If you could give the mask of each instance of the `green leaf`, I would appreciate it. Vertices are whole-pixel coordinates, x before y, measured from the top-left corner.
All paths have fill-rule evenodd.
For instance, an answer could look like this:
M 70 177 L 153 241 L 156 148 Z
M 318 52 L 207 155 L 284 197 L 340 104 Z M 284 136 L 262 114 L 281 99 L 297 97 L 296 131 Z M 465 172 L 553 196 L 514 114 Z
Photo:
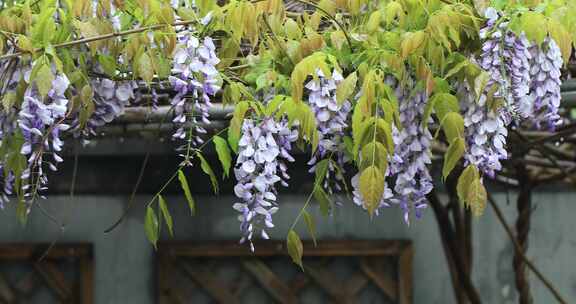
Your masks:
M 316 70 L 321 69 L 324 75 L 330 75 L 332 74 L 326 62 L 327 55 L 321 52 L 317 52 L 305 58 L 298 63 L 296 65 L 292 71 L 291 76 L 291 80 L 292 98 L 294 102 L 299 103 L 301 102 L 302 94 L 303 94 L 304 82 L 308 76 L 316 77 Z
M 165 200 L 160 194 L 158 197 L 159 206 L 161 211 L 161 213 L 165 221 L 168 228 L 169 233 L 172 237 L 174 235 L 173 230 L 173 220 L 171 215 L 167 207 L 167 205 Z
M 464 154 L 465 150 L 465 142 L 463 138 L 459 137 L 454 139 L 454 141 L 449 145 L 448 149 L 445 154 L 442 172 L 443 178 L 445 180 Z
M 332 204 L 329 196 L 322 187 L 321 185 L 315 185 L 313 191 L 313 195 L 315 199 L 319 204 L 321 213 L 324 216 L 328 216 L 330 213 L 330 211 Z
M 241 130 L 245 115 L 249 108 L 249 103 L 245 101 L 241 101 L 243 102 L 238 102 L 235 106 L 233 115 L 230 124 L 228 131 L 228 142 L 232 150 L 236 153 L 238 149 L 238 142 L 240 138 L 241 134 Z
M 356 72 L 351 73 L 353 74 L 348 75 L 338 86 L 336 90 L 336 99 L 338 104 L 341 105 L 346 100 L 354 93 L 357 81 L 357 77 Z
M 138 66 L 137 64 L 138 72 L 139 76 L 145 81 L 149 83 L 153 80 L 154 74 L 153 64 L 151 58 L 147 53 L 143 53 L 138 60 Z
M 323 182 L 327 174 L 329 165 L 330 159 L 326 158 L 327 159 L 323 159 L 315 165 L 315 180 L 314 184 L 317 185 L 321 185 Z
M 54 79 L 54 76 L 49 66 L 45 64 L 38 69 L 35 80 L 39 92 L 42 97 L 46 96 L 51 89 L 52 87 L 52 83 Z
M 145 224 L 145 232 L 148 239 L 150 243 L 152 243 L 155 248 L 158 240 L 159 234 L 159 223 L 158 218 L 154 210 L 151 206 L 148 206 L 146 212 L 145 221 L 144 226 Z
M 362 157 L 361 162 L 359 168 L 361 171 L 371 166 L 375 166 L 379 168 L 384 176 L 387 169 L 388 163 L 388 153 L 386 148 L 381 142 L 374 141 L 365 145 L 362 149 Z
M 426 35 L 424 31 L 419 31 L 415 32 L 408 32 L 402 41 L 401 46 L 401 54 L 402 58 L 407 58 L 408 56 L 421 49 L 426 40 Z
M 196 209 L 195 202 L 191 194 L 191 193 L 187 179 L 183 171 L 182 170 L 178 170 L 178 178 L 180 182 L 181 187 L 184 192 L 186 198 L 188 203 L 191 214 L 191 215 L 195 215 Z
M 228 177 L 232 161 L 231 156 L 231 152 L 228 145 L 227 141 L 219 136 L 214 136 L 213 140 L 218 157 L 222 165 L 223 169 L 223 173 L 225 177 Z
M 196 153 L 201 163 L 201 168 L 203 172 L 209 176 L 211 181 L 212 187 L 214 192 L 217 193 L 219 192 L 219 188 L 217 179 L 211 167 L 207 161 L 204 157 L 200 152 Z
M 16 101 L 16 93 L 12 91 L 8 92 L 6 92 L 2 98 L 2 105 L 4 109 L 5 112 L 9 112 L 11 108 L 15 105 Z
M 463 171 L 458 179 L 457 186 L 457 194 L 459 199 L 462 204 L 465 204 L 468 194 L 469 187 L 475 179 L 479 178 L 479 173 L 477 168 L 473 165 L 468 165 Z
M 446 137 L 447 141 L 451 143 L 457 138 L 464 138 L 464 121 L 462 117 L 459 113 L 455 112 L 450 112 L 444 116 L 441 122 L 442 128 Z
M 294 230 L 290 230 L 287 237 L 287 249 L 288 253 L 292 259 L 293 262 L 299 266 L 303 270 L 302 258 L 303 254 L 303 245 L 298 235 Z
M 454 95 L 447 93 L 441 93 L 439 94 L 435 94 L 433 98 L 434 102 L 433 101 L 434 110 L 439 121 L 442 121 L 448 113 L 455 112 L 459 113 L 459 106 L 458 99 Z
M 476 177 L 469 186 L 467 193 L 466 201 L 467 205 L 475 216 L 480 216 L 483 214 L 486 204 L 487 198 L 487 194 L 486 190 L 479 177 Z
M 313 241 L 315 246 L 317 246 L 316 235 L 316 229 L 314 220 L 310 214 L 305 210 L 303 210 L 303 214 L 304 220 L 306 224 L 308 231 Z
M 377 166 L 371 166 L 363 170 L 359 179 L 359 189 L 363 200 L 364 206 L 368 211 L 371 216 L 374 212 L 379 205 L 384 191 L 384 177 L 381 171 Z

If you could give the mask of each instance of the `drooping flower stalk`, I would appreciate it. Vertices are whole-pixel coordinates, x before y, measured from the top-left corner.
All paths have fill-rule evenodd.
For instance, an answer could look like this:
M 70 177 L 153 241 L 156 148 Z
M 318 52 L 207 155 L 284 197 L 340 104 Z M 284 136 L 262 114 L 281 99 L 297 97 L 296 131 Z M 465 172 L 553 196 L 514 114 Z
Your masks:
M 531 112 L 530 119 L 536 128 L 541 129 L 545 128 L 552 131 L 561 123 L 561 119 L 558 113 L 560 105 L 561 94 L 560 90 L 561 80 L 562 57 L 561 50 L 553 39 L 547 36 L 541 45 L 536 45 L 531 48 L 532 57 L 530 73 L 531 77 L 531 97 L 533 101 L 533 108 Z
M 398 205 L 403 211 L 404 221 L 409 225 L 410 212 L 413 210 L 417 218 L 421 217 L 422 209 L 427 207 L 426 195 L 433 189 L 432 179 L 428 167 L 431 162 L 431 145 L 433 138 L 428 128 L 428 123 L 422 123 L 427 96 L 420 88 L 415 92 L 411 92 L 412 88 L 411 81 L 402 86 L 396 81 L 390 78 L 385 82 L 395 88 L 395 93 L 399 103 L 400 120 L 401 128 L 392 125 L 392 135 L 395 147 L 394 153 L 389 160 L 389 165 L 387 169 L 383 195 L 379 207 L 389 207 L 393 204 Z M 360 195 L 359 186 L 359 173 L 352 178 L 351 183 L 353 187 L 354 203 L 363 207 L 363 201 Z M 394 180 L 393 188 L 389 186 L 389 180 Z
M 335 163 L 329 162 L 328 169 L 322 186 L 330 195 L 337 191 L 341 191 L 344 180 L 344 164 L 347 160 L 344 152 L 345 150 L 343 139 L 345 135 L 344 131 L 348 126 L 347 120 L 351 109 L 351 103 L 345 99 L 342 103 L 338 103 L 336 96 L 336 90 L 343 77 L 338 71 L 334 70 L 330 79 L 325 76 L 320 69 L 317 73 L 318 78 L 312 80 L 305 85 L 309 91 L 308 102 L 315 114 L 317 126 L 320 135 L 318 148 L 308 163 L 311 167 L 309 172 L 315 172 L 317 161 L 333 156 Z M 337 170 L 336 165 L 341 169 Z
M 72 124 L 76 136 L 81 135 L 87 138 L 96 135 L 96 129 L 105 125 L 111 122 L 116 118 L 123 114 L 125 108 L 130 102 L 130 100 L 134 100 L 135 96 L 134 92 L 138 87 L 136 81 L 115 81 L 108 79 L 92 79 L 91 84 L 93 92 L 94 111 L 86 122 L 85 126 L 81 129 L 79 118 L 77 116 Z
M 432 179 L 428 167 L 431 163 L 431 145 L 433 138 L 428 128 L 430 122 L 423 122 L 424 116 L 424 111 L 427 100 L 426 93 L 417 88 L 418 92 L 405 92 L 399 100 L 399 106 L 401 129 L 393 128 L 393 136 L 395 147 L 395 151 L 389 166 L 391 175 L 396 177 L 394 188 L 395 200 L 391 201 L 397 203 L 404 212 L 404 221 L 409 225 L 409 214 L 413 208 L 416 217 L 420 219 L 422 210 L 427 207 L 427 202 L 426 195 L 432 190 L 433 186 Z
M 220 61 L 215 52 L 215 45 L 210 37 L 205 37 L 202 42 L 187 31 L 178 33 L 178 46 L 174 56 L 172 72 L 175 76 L 170 76 L 169 81 L 177 93 L 171 102 L 175 112 L 175 117 L 173 121 L 179 127 L 172 137 L 182 140 L 186 139 L 189 145 L 197 145 L 203 142 L 201 135 L 207 132 L 199 123 L 210 124 L 208 109 L 212 106 L 211 99 L 220 89 L 220 83 L 216 66 Z
M 59 154 L 63 146 L 63 142 L 60 138 L 61 132 L 66 130 L 70 127 L 63 122 L 67 111 L 68 98 L 64 95 L 70 83 L 67 77 L 63 75 L 57 75 L 52 83 L 52 88 L 45 97 L 40 96 L 37 89 L 31 84 L 26 91 L 18 117 L 18 122 L 24 141 L 20 153 L 28 157 L 28 163 L 21 176 L 23 185 L 24 196 L 32 202 L 42 190 L 46 190 L 46 185 L 48 181 L 44 166 L 48 165 L 49 170 L 57 171 L 56 164 L 63 161 Z M 48 160 L 44 159 L 46 154 L 52 156 Z
M 250 119 L 245 119 L 242 128 L 243 133 L 239 143 L 239 152 L 234 170 L 235 176 L 238 182 L 234 188 L 235 195 L 241 200 L 232 207 L 239 212 L 240 229 L 242 234 L 241 243 L 248 241 L 253 251 L 252 237 L 258 232 L 263 239 L 269 239 L 266 229 L 274 227 L 271 216 L 279 209 L 276 200 L 277 193 L 276 183 L 280 182 L 284 186 L 288 186 L 286 181 L 288 178 L 286 161 L 295 161 L 290 154 L 292 143 L 297 140 L 298 134 L 296 130 L 291 130 L 284 121 L 278 122 L 269 117 L 260 122 L 256 122 Z
M 482 69 L 487 72 L 490 77 L 486 85 L 487 92 L 494 91 L 493 98 L 500 99 L 504 102 L 504 106 L 500 111 L 503 118 L 507 125 L 514 120 L 517 121 L 521 118 L 525 118 L 530 115 L 531 101 L 529 97 L 530 75 L 530 63 L 531 55 L 529 50 L 530 44 L 523 33 L 519 36 L 508 29 L 509 21 L 503 20 L 501 15 L 493 8 L 486 9 L 486 16 L 488 19 L 486 26 L 480 30 L 480 36 L 483 40 L 482 51 L 479 58 L 479 64 Z

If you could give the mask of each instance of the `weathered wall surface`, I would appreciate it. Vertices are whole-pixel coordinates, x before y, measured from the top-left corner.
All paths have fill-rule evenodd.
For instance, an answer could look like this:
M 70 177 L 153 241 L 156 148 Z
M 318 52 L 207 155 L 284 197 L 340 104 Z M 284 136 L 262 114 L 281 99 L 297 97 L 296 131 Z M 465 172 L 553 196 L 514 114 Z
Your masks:
M 85 241 L 94 243 L 96 270 L 95 287 L 97 304 L 154 304 L 153 253 L 144 236 L 142 208 L 135 208 L 121 225 L 111 233 L 103 234 L 104 230 L 119 217 L 127 198 L 116 196 L 78 196 L 72 199 L 65 196 L 53 196 L 42 204 L 47 212 L 67 224 L 65 231 L 61 235 L 56 225 L 38 211 L 34 212 L 28 226 L 23 228 L 15 221 L 13 208 L 9 207 L 0 214 L 0 242 L 49 242 L 58 237 L 60 242 Z M 426 212 L 424 218 L 408 227 L 401 222 L 398 210 L 389 210 L 370 221 L 363 211 L 347 203 L 339 209 L 329 218 L 318 217 L 318 232 L 321 239 L 385 239 L 404 238 L 411 239 L 415 244 L 414 286 L 415 303 L 439 304 L 454 303 L 453 295 L 434 216 L 430 210 Z M 535 206 L 530 244 L 529 256 L 559 288 L 563 295 L 572 301 L 576 301 L 576 220 L 576 193 L 543 193 L 535 196 Z M 485 303 L 514 303 L 515 295 L 511 263 L 512 247 L 490 209 L 484 216 L 475 220 L 474 235 L 475 280 Z M 238 225 L 235 212 L 231 207 L 233 196 L 197 197 L 198 215 L 190 218 L 182 197 L 167 197 L 175 220 L 176 239 L 238 239 Z M 281 195 L 281 210 L 275 217 L 277 228 L 270 234 L 275 238 L 282 238 L 305 200 L 302 196 Z M 532 279 L 532 289 L 536 303 L 554 303 L 553 299 L 541 283 Z M 506 195 L 496 195 L 511 222 L 514 217 L 516 207 L 505 205 Z M 141 207 L 149 197 L 138 197 L 137 201 Z M 306 235 L 305 228 L 301 225 L 302 236 Z

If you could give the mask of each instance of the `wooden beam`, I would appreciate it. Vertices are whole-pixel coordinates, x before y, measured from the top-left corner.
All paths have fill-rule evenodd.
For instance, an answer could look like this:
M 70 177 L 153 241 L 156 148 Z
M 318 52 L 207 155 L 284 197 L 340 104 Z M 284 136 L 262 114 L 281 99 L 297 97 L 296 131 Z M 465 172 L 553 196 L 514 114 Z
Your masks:
M 243 267 L 250 272 L 267 292 L 278 302 L 284 304 L 293 304 L 298 303 L 298 298 L 285 283 L 280 280 L 262 261 L 255 259 L 242 260 Z

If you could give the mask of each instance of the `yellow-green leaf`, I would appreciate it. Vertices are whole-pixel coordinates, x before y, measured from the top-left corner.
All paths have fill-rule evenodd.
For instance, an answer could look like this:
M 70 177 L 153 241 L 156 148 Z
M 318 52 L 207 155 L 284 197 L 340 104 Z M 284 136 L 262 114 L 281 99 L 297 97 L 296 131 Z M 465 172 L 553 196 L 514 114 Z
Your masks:
M 141 78 L 148 83 L 152 81 L 154 76 L 154 72 L 152 60 L 150 56 L 147 53 L 143 53 L 138 60 L 138 73 Z
M 155 248 L 157 243 L 159 234 L 159 223 L 158 218 L 154 210 L 151 206 L 148 206 L 146 210 L 145 223 L 144 222 L 146 236 L 151 244 L 152 244 Z
M 344 79 L 338 86 L 336 91 L 336 95 L 337 103 L 341 105 L 345 100 L 346 100 L 354 93 L 357 81 L 357 76 L 356 72 L 354 72 Z
M 54 79 L 54 76 L 49 66 L 47 65 L 43 65 L 38 69 L 35 80 L 38 90 L 41 96 L 46 96 L 52 87 L 52 83 Z
M 443 178 L 446 179 L 451 172 L 462 157 L 465 151 L 465 142 L 463 138 L 459 137 L 454 139 L 454 141 L 450 144 L 448 149 L 445 154 L 442 172 Z
M 191 194 L 191 193 L 187 179 L 183 171 L 182 170 L 178 170 L 178 178 L 180 182 L 181 187 L 184 192 L 185 196 L 187 200 L 191 215 L 194 215 L 196 210 L 195 202 Z
M 303 210 L 303 217 L 307 227 L 309 233 L 313 241 L 315 246 L 317 245 L 316 236 L 316 229 L 314 220 L 312 216 L 305 210 Z
M 303 269 L 302 259 L 303 253 L 303 245 L 298 235 L 294 230 L 290 230 L 287 237 L 287 249 L 288 253 L 292 259 L 292 261 Z
M 173 230 L 173 220 L 171 215 L 168 209 L 165 199 L 160 195 L 158 197 L 158 201 L 161 212 L 162 215 L 168 228 L 169 233 L 172 237 L 174 235 Z
M 447 141 L 451 143 L 457 138 L 462 138 L 464 135 L 464 121 L 462 117 L 459 113 L 455 112 L 450 112 L 444 116 L 441 122 L 442 128 L 446 137 Z
M 209 176 L 212 186 L 214 192 L 217 193 L 219 192 L 219 188 L 217 179 L 209 163 L 208 162 L 200 152 L 195 153 L 200 160 L 201 168 L 204 173 Z
M 468 195 L 468 191 L 470 186 L 475 179 L 479 178 L 479 173 L 477 168 L 473 165 L 468 165 L 463 171 L 458 179 L 457 186 L 457 194 L 459 199 L 462 204 L 465 204 Z
M 384 191 L 384 176 L 379 168 L 375 166 L 371 166 L 363 170 L 359 179 L 359 187 L 360 193 L 362 197 L 364 206 L 368 211 L 371 216 L 379 205 L 383 195 Z
M 223 169 L 223 173 L 226 178 L 229 174 L 229 172 L 231 165 L 232 160 L 231 157 L 231 152 L 228 145 L 227 141 L 222 138 L 219 136 L 214 136 L 213 140 L 218 157 L 222 165 Z
M 469 186 L 467 193 L 467 197 L 466 202 L 471 211 L 473 215 L 478 216 L 482 215 L 484 211 L 486 205 L 487 197 L 487 193 L 485 188 L 480 178 L 476 178 Z

